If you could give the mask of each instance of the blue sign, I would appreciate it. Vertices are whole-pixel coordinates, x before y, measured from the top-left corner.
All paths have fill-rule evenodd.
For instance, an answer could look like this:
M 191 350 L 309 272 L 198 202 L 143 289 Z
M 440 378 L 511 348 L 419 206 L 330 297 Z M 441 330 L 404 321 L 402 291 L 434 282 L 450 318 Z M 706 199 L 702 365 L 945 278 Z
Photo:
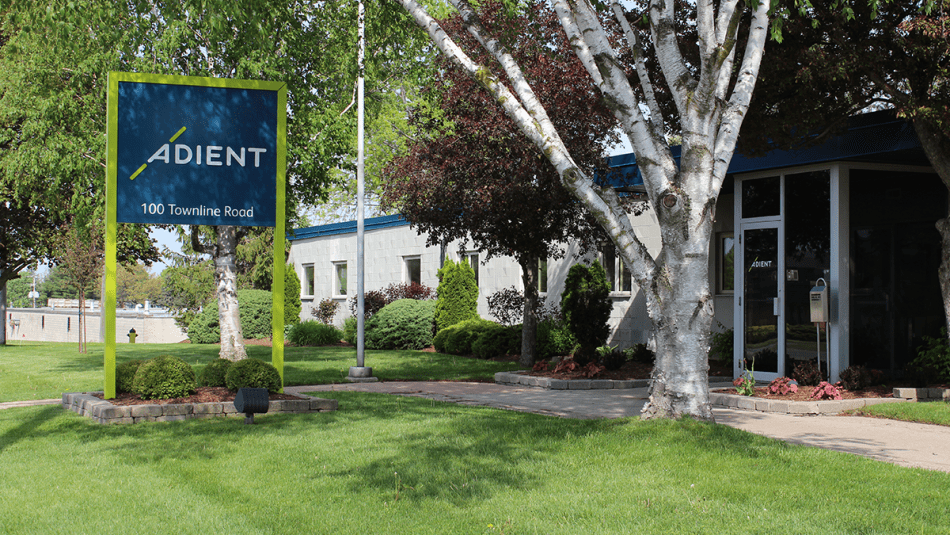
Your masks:
M 276 217 L 276 183 L 279 147 L 278 142 L 278 91 L 257 88 L 267 83 L 227 80 L 224 87 L 119 80 L 116 113 L 116 221 L 130 223 L 200 225 L 274 226 Z

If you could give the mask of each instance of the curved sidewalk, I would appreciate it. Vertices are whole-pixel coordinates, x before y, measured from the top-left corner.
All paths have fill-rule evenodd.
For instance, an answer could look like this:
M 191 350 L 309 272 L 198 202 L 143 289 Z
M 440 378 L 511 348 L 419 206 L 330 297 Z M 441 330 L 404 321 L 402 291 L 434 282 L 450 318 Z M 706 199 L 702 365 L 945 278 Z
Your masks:
M 776 439 L 860 455 L 903 466 L 950 472 L 950 427 L 862 417 L 815 415 L 791 415 L 716 408 L 714 412 L 717 423 Z M 616 418 L 638 416 L 647 398 L 647 388 L 592 390 L 546 390 L 537 388 L 489 383 L 445 382 L 376 382 L 343 384 L 287 387 L 286 391 L 295 393 L 337 391 L 354 391 L 406 395 L 476 406 L 484 406 L 570 418 Z

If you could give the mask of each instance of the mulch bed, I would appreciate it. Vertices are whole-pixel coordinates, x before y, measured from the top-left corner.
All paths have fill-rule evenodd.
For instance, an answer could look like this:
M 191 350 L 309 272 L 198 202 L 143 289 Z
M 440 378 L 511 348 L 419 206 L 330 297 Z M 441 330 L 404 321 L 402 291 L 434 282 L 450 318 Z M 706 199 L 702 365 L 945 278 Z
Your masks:
M 120 406 L 154 404 L 162 405 L 168 404 L 224 402 L 233 402 L 236 394 L 225 387 L 198 387 L 195 394 L 186 397 L 167 399 L 143 399 L 136 394 L 126 393 L 118 394 L 116 398 L 109 401 L 114 405 Z M 298 400 L 301 398 L 287 394 L 270 393 L 269 400 Z M 92 394 L 96 397 L 103 399 L 103 394 Z

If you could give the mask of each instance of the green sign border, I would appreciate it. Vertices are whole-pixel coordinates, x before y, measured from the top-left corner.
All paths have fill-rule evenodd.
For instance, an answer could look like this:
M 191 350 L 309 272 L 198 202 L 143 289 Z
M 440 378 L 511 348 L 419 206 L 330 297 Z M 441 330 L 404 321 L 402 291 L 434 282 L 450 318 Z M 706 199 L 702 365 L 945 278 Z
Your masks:
M 116 290 L 117 256 L 117 146 L 118 92 L 119 82 L 125 82 L 261 90 L 277 92 L 277 141 L 276 200 L 272 294 L 272 362 L 279 372 L 283 386 L 284 336 L 284 273 L 286 176 L 286 120 L 287 88 L 286 83 L 278 82 L 117 72 L 110 72 L 108 76 L 107 118 L 105 274 L 106 278 L 103 312 L 105 321 L 104 399 L 116 398 L 115 372 L 116 366 L 116 316 L 117 294 Z

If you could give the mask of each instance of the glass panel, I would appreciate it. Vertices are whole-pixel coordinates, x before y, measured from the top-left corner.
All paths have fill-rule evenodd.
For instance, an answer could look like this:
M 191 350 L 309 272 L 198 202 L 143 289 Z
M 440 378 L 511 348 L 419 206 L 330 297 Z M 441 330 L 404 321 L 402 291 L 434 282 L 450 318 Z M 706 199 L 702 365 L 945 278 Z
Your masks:
M 820 332 L 810 320 L 809 293 L 820 277 L 830 284 L 830 171 L 823 170 L 813 172 L 787 175 L 785 185 L 786 230 L 785 259 L 785 307 L 786 357 L 784 374 L 790 377 L 797 362 L 806 361 L 817 362 L 820 350 L 822 367 L 827 377 L 827 355 L 826 332 L 823 327 Z
M 734 290 L 734 263 L 735 249 L 734 244 L 735 240 L 733 235 L 730 233 L 727 235 L 722 235 L 719 240 L 720 248 L 719 247 L 720 255 L 718 260 L 719 266 L 719 289 L 721 293 L 732 293 Z
M 742 202 L 741 213 L 743 218 L 750 218 L 780 215 L 780 194 L 781 182 L 779 176 L 742 181 Z
M 304 295 L 310 296 L 314 295 L 315 288 L 314 273 L 314 268 L 311 264 L 311 266 L 304 266 Z
M 778 229 L 774 228 L 746 230 L 744 236 L 745 241 L 744 254 L 745 285 L 744 289 L 745 319 L 744 347 L 745 369 L 754 366 L 755 371 L 778 373 L 778 318 L 774 309 L 774 301 L 778 294 Z
M 621 274 L 622 278 L 620 282 L 621 291 L 628 293 L 632 291 L 632 275 L 630 271 L 622 260 L 620 260 Z
M 548 290 L 548 283 L 547 262 L 546 258 L 539 261 L 538 278 L 538 291 L 541 293 L 546 293 Z
M 467 256 L 470 265 L 474 272 L 476 285 L 480 284 L 479 283 L 479 255 L 476 253 L 468 253 Z
M 607 280 L 611 291 L 619 291 L 616 278 L 616 261 L 615 248 L 612 243 L 607 243 L 602 246 L 600 250 L 601 256 L 601 264 L 605 271 Z
M 337 279 L 337 295 L 347 295 L 347 264 L 343 263 L 336 265 Z
M 411 284 L 421 284 L 421 258 L 406 258 L 406 263 L 408 282 Z

